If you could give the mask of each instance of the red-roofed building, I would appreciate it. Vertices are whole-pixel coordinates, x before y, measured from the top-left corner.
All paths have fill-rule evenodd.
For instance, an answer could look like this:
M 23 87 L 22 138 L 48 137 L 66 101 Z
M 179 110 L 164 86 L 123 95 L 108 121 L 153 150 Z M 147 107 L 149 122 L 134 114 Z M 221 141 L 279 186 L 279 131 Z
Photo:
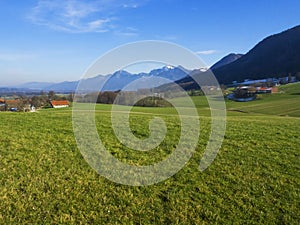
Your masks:
M 24 99 L 7 99 L 9 100 L 1 99 L 0 97 L 0 111 L 5 111 L 22 112 L 35 112 L 35 107 L 28 100 Z
M 6 109 L 5 105 L 6 106 L 5 100 L 0 98 L 0 111 L 5 111 Z
M 5 102 L 8 110 L 13 111 L 22 111 L 24 106 L 24 104 L 22 100 L 18 99 L 9 99 L 11 100 L 6 100 Z
M 54 101 L 50 101 L 52 107 L 55 108 L 60 108 L 69 107 L 69 101 L 65 100 L 52 100 Z
M 256 93 L 258 94 L 269 93 L 277 93 L 278 91 L 278 87 L 257 87 L 256 89 Z

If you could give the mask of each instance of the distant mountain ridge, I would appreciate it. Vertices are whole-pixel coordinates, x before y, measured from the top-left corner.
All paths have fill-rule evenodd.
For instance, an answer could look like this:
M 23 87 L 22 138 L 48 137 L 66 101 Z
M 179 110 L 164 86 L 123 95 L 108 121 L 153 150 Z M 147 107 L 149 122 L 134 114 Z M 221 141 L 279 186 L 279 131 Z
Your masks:
M 52 85 L 55 83 L 47 82 L 30 82 L 28 83 L 27 83 L 16 86 L 16 88 L 18 88 L 23 89 L 21 88 L 36 90 L 36 89 L 41 90 L 39 89 L 44 88 Z
M 123 70 L 118 71 L 114 73 L 105 76 L 101 75 L 79 81 L 67 81 L 58 83 L 36 82 L 32 82 L 23 84 L 16 87 L 17 88 L 27 89 L 34 90 L 52 91 L 61 92 L 74 92 L 80 82 L 81 91 L 99 91 L 99 87 L 103 85 L 102 91 L 116 91 L 121 89 L 133 81 L 141 78 L 158 77 L 168 79 L 164 81 L 165 80 L 160 79 L 158 83 L 145 83 L 144 86 L 138 86 L 135 88 L 150 88 L 162 85 L 171 81 L 175 81 L 184 77 L 188 75 L 190 71 L 180 66 L 176 67 L 172 66 L 165 66 L 165 67 L 153 70 L 148 73 L 143 73 L 133 74 Z

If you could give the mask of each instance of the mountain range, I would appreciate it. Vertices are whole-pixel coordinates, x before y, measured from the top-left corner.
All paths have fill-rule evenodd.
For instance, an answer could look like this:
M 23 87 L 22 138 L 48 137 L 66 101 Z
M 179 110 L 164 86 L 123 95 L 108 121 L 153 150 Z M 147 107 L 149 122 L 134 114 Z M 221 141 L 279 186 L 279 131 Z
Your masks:
M 220 84 L 230 84 L 234 81 L 241 82 L 247 79 L 252 80 L 288 76 L 289 74 L 293 75 L 300 72 L 300 26 L 295 27 L 285 31 L 268 37 L 260 42 L 244 55 L 240 55 L 230 54 L 222 59 L 210 68 L 212 72 L 213 72 Z M 175 81 L 185 89 L 191 89 L 198 88 L 191 76 Z M 195 71 L 192 76 L 200 76 L 204 75 L 203 72 Z
M 35 82 L 26 83 L 15 87 L 21 89 L 50 91 L 61 92 L 74 92 L 80 82 L 80 91 L 99 91 L 99 87 L 103 86 L 101 91 L 116 91 L 121 89 L 132 82 L 138 79 L 144 79 L 144 84 L 139 83 L 135 86 L 131 86 L 130 90 L 135 90 L 145 88 L 150 88 L 162 85 L 167 83 L 171 81 L 175 81 L 187 76 L 190 71 L 180 66 L 176 67 L 170 66 L 164 66 L 163 68 L 155 69 L 147 73 L 143 73 L 133 74 L 123 70 L 118 71 L 112 74 L 106 75 L 105 76 L 101 75 L 79 81 L 67 81 L 59 83 Z M 154 77 L 161 78 L 151 82 L 150 78 Z
M 296 26 L 288 30 L 268 37 L 260 42 L 245 54 L 236 54 L 232 53 L 226 56 L 212 66 L 210 70 L 214 73 L 220 84 L 229 84 L 235 81 L 240 82 L 246 79 L 263 79 L 271 77 L 282 77 L 291 74 L 295 74 L 300 72 L 300 26 Z M 204 75 L 207 71 L 200 69 L 190 71 L 180 66 L 165 66 L 165 67 L 153 70 L 148 73 L 133 74 L 123 70 L 105 76 L 101 75 L 79 81 L 63 82 L 59 83 L 35 82 L 28 83 L 11 88 L 48 91 L 52 90 L 58 92 L 71 92 L 75 91 L 77 86 L 80 82 L 82 90 L 98 91 L 100 85 L 105 83 L 102 89 L 103 91 L 107 90 L 116 91 L 121 89 L 131 82 L 141 78 L 149 78 L 154 77 L 165 78 L 171 81 L 175 81 L 185 89 L 195 89 L 199 88 L 192 77 Z M 148 82 L 145 79 L 145 84 L 135 87 L 131 87 L 132 90 L 136 89 L 157 87 L 163 85 L 166 89 L 168 80 L 160 80 L 160 82 Z

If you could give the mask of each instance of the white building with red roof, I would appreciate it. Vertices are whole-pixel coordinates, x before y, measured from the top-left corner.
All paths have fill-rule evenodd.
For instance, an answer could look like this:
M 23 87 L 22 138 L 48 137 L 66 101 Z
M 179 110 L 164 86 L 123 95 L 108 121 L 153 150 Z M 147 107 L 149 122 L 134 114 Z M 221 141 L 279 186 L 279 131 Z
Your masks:
M 70 106 L 69 101 L 65 100 L 54 100 L 50 101 L 50 103 L 53 109 L 54 108 L 63 108 L 68 107 Z

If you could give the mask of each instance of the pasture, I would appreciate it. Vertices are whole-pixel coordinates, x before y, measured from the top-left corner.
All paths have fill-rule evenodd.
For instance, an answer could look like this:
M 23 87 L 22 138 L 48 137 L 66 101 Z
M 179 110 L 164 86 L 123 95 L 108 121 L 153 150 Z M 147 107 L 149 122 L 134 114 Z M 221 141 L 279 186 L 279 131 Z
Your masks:
M 77 147 L 72 128 L 72 109 L 53 109 L 41 110 L 36 113 L 0 113 L 1 124 L 0 139 L 0 223 L 9 224 L 160 224 L 298 224 L 300 217 L 300 173 L 299 155 L 300 137 L 300 106 L 299 83 L 282 87 L 282 93 L 262 96 L 260 100 L 247 103 L 226 102 L 228 111 L 226 135 L 222 146 L 215 160 L 207 170 L 200 172 L 198 166 L 206 145 L 210 130 L 209 109 L 204 97 L 193 97 L 200 115 L 201 133 L 195 154 L 183 169 L 169 179 L 151 186 L 133 187 L 114 183 L 99 175 L 86 163 Z M 108 151 L 121 161 L 137 165 L 145 165 L 157 162 L 168 156 L 175 148 L 180 130 L 176 113 L 173 108 L 134 108 L 130 119 L 133 133 L 140 138 L 149 136 L 148 121 L 155 116 L 163 117 L 170 129 L 165 141 L 152 152 L 139 152 L 126 148 L 116 138 L 111 127 L 109 105 L 96 105 L 96 118 L 98 132 Z

